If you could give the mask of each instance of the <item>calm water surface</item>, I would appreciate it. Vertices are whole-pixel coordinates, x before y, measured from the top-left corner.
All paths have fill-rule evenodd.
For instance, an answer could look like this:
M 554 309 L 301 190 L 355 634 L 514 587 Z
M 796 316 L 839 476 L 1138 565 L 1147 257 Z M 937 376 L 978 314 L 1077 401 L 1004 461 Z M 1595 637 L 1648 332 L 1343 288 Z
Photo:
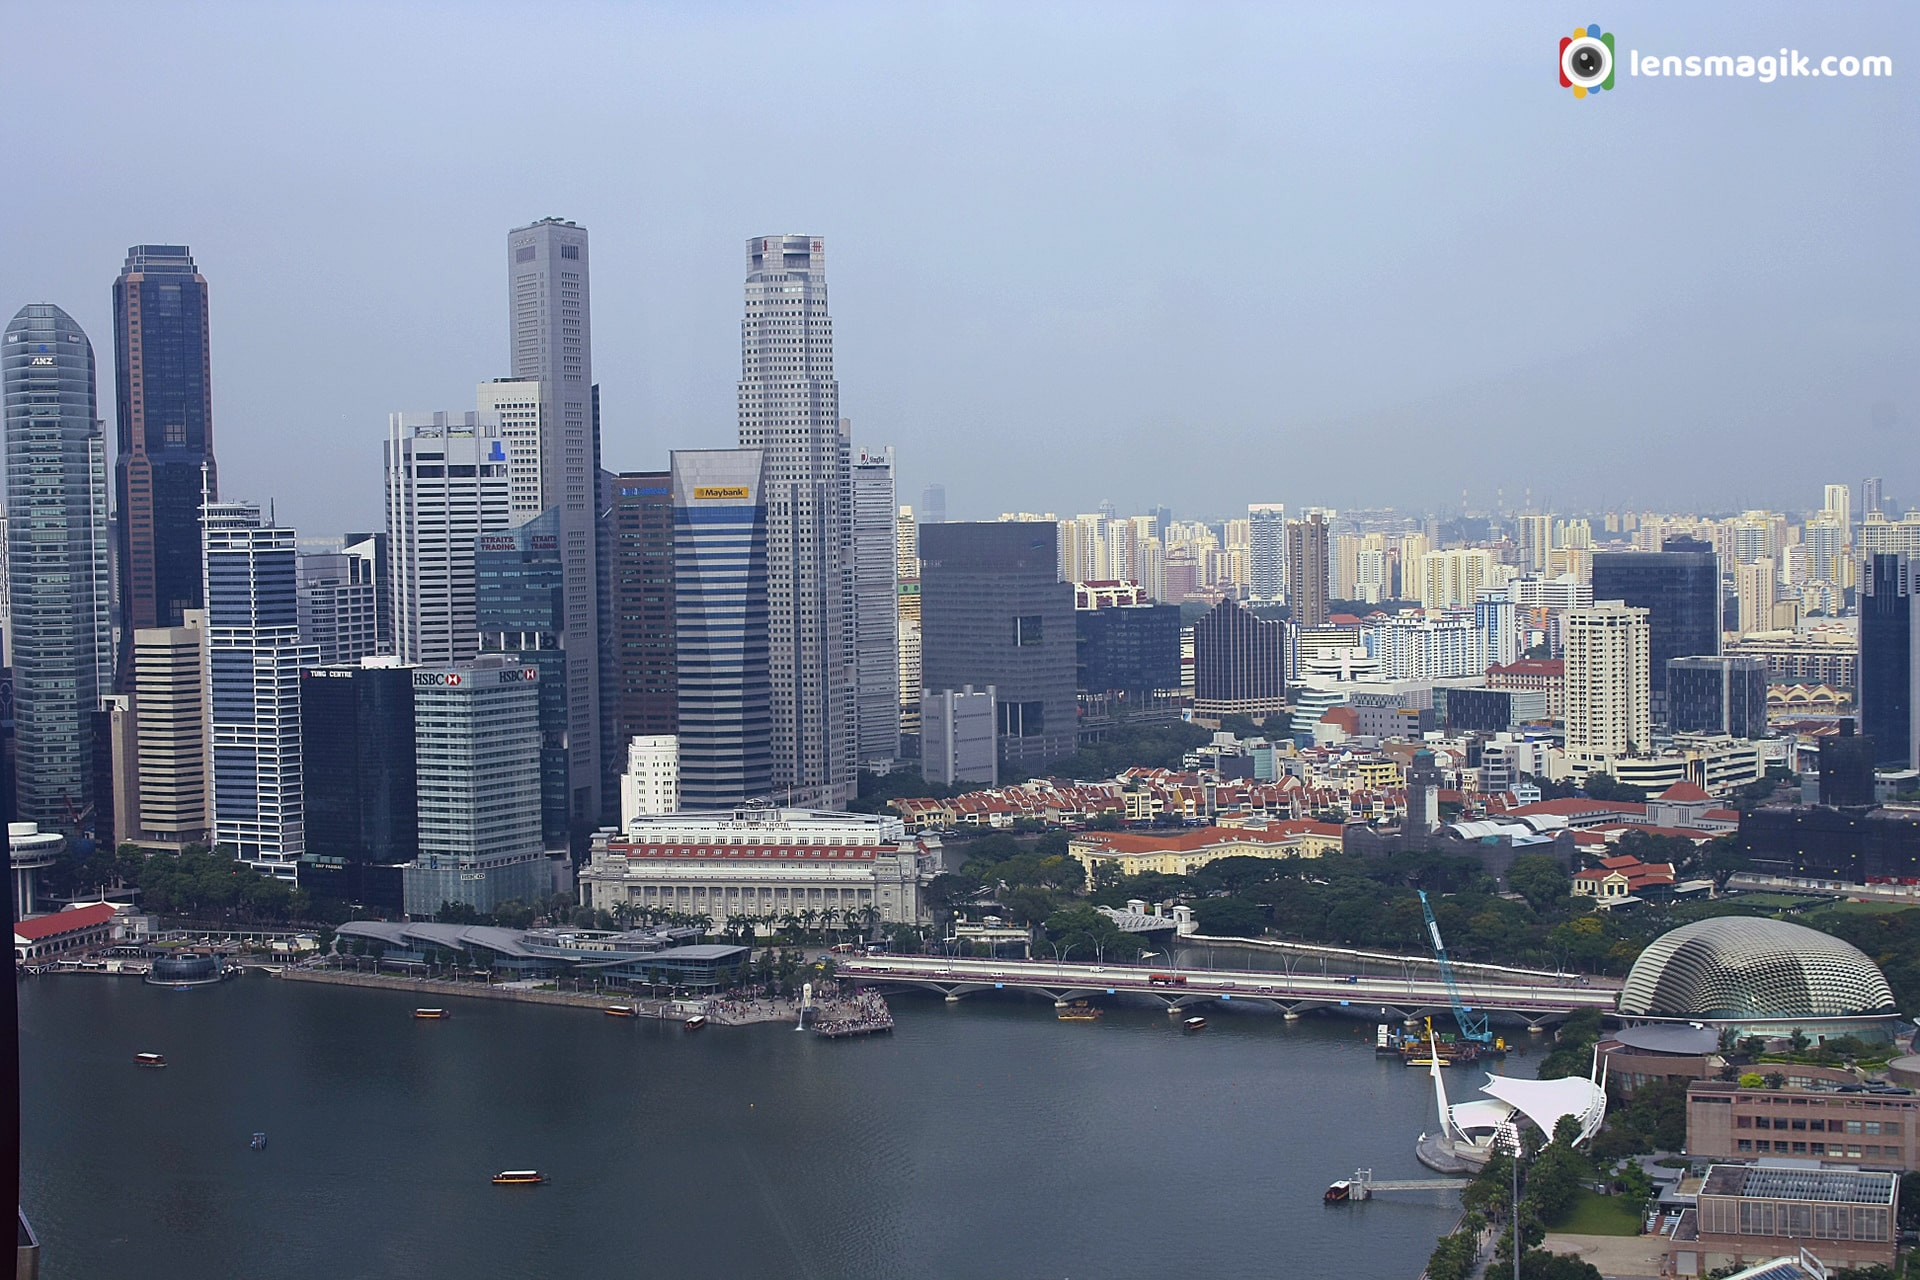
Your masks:
M 1039 1000 L 897 996 L 893 1036 L 829 1043 L 782 1026 L 700 1031 L 566 1008 L 454 999 L 448 1021 L 416 1022 L 409 994 L 291 983 L 259 976 L 183 993 L 92 974 L 22 982 L 23 1200 L 43 1242 L 48 1280 L 114 1276 L 320 1280 L 375 1276 L 976 1277 L 1413 1277 L 1457 1213 L 1457 1196 L 1424 1192 L 1330 1210 L 1319 1203 L 1326 1182 L 1365 1164 L 1380 1178 L 1423 1176 L 1410 1148 L 1432 1115 L 1426 1074 L 1372 1056 L 1369 1023 L 1208 1009 L 1209 1029 L 1185 1036 L 1159 1011 L 1120 1008 L 1095 1024 L 1059 1023 Z M 490 1173 L 537 1166 L 554 1179 L 544 1188 L 494 1188 Z M 164 1052 L 166 1070 L 136 1069 L 138 1051 Z M 1457 1071 L 1449 1086 L 1461 1093 L 1479 1076 Z M 267 1150 L 248 1149 L 253 1130 L 269 1131 Z

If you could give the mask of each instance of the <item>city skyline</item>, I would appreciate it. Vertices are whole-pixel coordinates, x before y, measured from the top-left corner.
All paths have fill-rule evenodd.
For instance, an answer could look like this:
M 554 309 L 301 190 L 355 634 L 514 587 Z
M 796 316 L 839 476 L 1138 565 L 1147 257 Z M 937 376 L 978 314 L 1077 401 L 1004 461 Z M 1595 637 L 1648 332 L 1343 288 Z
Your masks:
M 1024 507 L 1231 509 L 1252 501 L 1438 509 L 1524 504 L 1555 508 L 1781 505 L 1798 489 L 1779 448 L 1815 431 L 1844 475 L 1886 475 L 1890 492 L 1912 502 L 1920 477 L 1898 448 L 1920 398 L 1903 356 L 1917 330 L 1911 257 L 1882 254 L 1913 194 L 1910 168 L 1884 162 L 1916 134 L 1916 106 L 1888 82 L 1759 87 L 1643 82 L 1576 109 L 1537 67 L 1547 27 L 1407 8 L 1395 21 L 1231 10 L 1192 24 L 1123 9 L 1089 35 L 1068 9 L 1018 18 L 1028 51 L 1011 66 L 984 67 L 987 25 L 903 17 L 856 30 L 850 16 L 799 37 L 864 70 L 912 54 L 927 63 L 913 85 L 808 86 L 835 160 L 775 193 L 726 166 L 712 137 L 801 86 L 742 35 L 747 17 L 668 12 L 581 15 L 584 59 L 639 58 L 649 75 L 591 76 L 581 130 L 549 156 L 512 110 L 405 93 L 403 102 L 345 102 L 332 68 L 343 61 L 380 78 L 432 31 L 426 19 L 398 13 L 380 46 L 320 57 L 340 37 L 297 16 L 150 35 L 195 44 L 219 84 L 250 83 L 260 107 L 236 120 L 196 109 L 202 89 L 176 82 L 179 105 L 209 118 L 210 148 L 268 160 L 172 171 L 132 156 L 144 204 L 80 200 L 56 220 L 24 205 L 0 213 L 15 301 L 51 301 L 96 335 L 109 332 L 107 286 L 129 243 L 186 242 L 215 283 L 212 339 L 222 464 L 235 491 L 267 495 L 283 460 L 312 465 L 313 485 L 275 496 L 300 528 L 370 526 L 384 415 L 464 402 L 467 386 L 505 368 L 491 273 L 500 230 L 551 210 L 595 229 L 607 468 L 664 467 L 664 448 L 730 445 L 738 239 L 766 227 L 806 227 L 835 242 L 842 411 L 898 450 L 902 494 L 943 482 L 959 518 Z M 1883 47 L 1901 62 L 1916 18 L 1892 5 L 1824 16 L 1759 6 L 1730 17 L 1627 5 L 1618 26 L 1644 47 Z M 428 215 L 306 208 L 298 195 L 345 144 L 368 169 L 367 193 L 468 173 L 502 154 L 530 155 L 516 182 Z M 108 7 L 38 36 L 48 55 L 18 69 L 32 133 L 41 101 L 125 103 L 120 53 L 59 56 L 113 19 Z M 676 40 L 744 50 L 743 101 L 652 53 Z M 1420 77 L 1377 74 L 1463 42 L 1482 52 L 1481 78 L 1430 93 Z M 89 195 L 102 180 L 61 157 L 83 148 L 25 151 L 21 178 Z M 499 11 L 477 11 L 462 49 L 482 70 L 515 55 Z M 317 55 L 272 85 L 233 69 L 297 39 Z M 613 142 L 639 146 L 646 187 L 584 156 Z M 283 245 L 333 239 L 341 251 L 290 276 Z M 1141 460 L 1174 439 L 1192 442 L 1193 466 L 1170 470 Z M 1153 243 L 1146 269 L 1112 276 L 1087 268 Z M 1476 156 L 1463 181 L 1432 182 L 1435 156 Z M 885 194 L 836 175 L 906 165 Z M 946 169 L 929 169 L 910 145 L 919 132 L 941 139 Z M 313 362 L 352 373 L 291 399 Z M 1032 140 L 1003 147 L 1012 110 L 1030 117 Z M 1020 473 L 990 484 L 992 456 L 1022 457 Z M 1508 455 L 1498 479 L 1476 473 L 1488 449 Z M 968 244 L 959 276 L 940 243 Z M 1600 279 L 1577 301 L 1565 292 L 1586 272 Z M 1566 455 L 1596 431 L 1613 447 Z M 681 131 L 626 128 L 658 117 Z

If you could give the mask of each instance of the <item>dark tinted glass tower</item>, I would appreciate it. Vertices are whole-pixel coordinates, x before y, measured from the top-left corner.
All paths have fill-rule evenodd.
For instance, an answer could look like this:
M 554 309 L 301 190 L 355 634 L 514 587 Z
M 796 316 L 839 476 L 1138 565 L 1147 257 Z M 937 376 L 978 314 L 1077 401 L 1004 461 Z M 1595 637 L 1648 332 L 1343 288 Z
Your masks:
M 1764 658 L 1743 656 L 1691 657 L 1672 658 L 1668 664 L 1668 725 L 1676 732 L 1723 734 L 1750 739 L 1766 737 L 1767 666 Z
M 1593 556 L 1593 597 L 1595 601 L 1623 600 L 1627 606 L 1647 609 L 1650 635 L 1650 711 L 1653 721 L 1666 724 L 1669 715 L 1667 697 L 1668 660 L 1676 657 L 1717 655 L 1721 650 L 1720 579 L 1717 557 L 1707 545 L 1690 539 L 1669 539 L 1661 552 L 1600 553 Z
M 138 628 L 181 625 L 183 609 L 202 607 L 200 504 L 217 496 L 211 411 L 208 290 L 185 245 L 132 246 L 113 290 L 117 392 L 117 457 L 115 467 L 121 623 L 127 634 Z
M 929 693 L 993 686 L 997 690 L 1000 758 L 1011 764 L 1041 765 L 1072 754 L 1076 744 L 1076 636 L 1072 585 L 1057 580 L 1057 526 L 1052 523 L 1012 522 L 931 524 L 920 529 L 923 690 Z
M 1288 623 L 1279 619 L 1260 619 L 1234 601 L 1224 600 L 1194 624 L 1195 711 L 1209 718 L 1233 714 L 1264 716 L 1279 711 L 1285 703 L 1285 672 Z
M 509 530 L 479 535 L 475 556 L 475 609 L 481 652 L 515 655 L 517 664 L 538 669 L 541 779 L 541 839 L 548 850 L 568 847 L 570 802 L 567 656 L 561 642 L 566 619 L 560 517 L 553 508 Z
M 1905 555 L 1877 554 L 1866 559 L 1861 577 L 1859 612 L 1859 704 L 1862 733 L 1874 743 L 1876 763 L 1884 767 L 1906 767 L 1911 763 L 1913 716 L 1913 563 Z
M 97 418 L 94 352 L 81 328 L 57 306 L 36 303 L 22 308 L 6 329 L 0 357 L 4 394 L 8 560 L 15 692 L 18 817 L 65 831 L 91 830 L 90 806 L 111 825 L 112 794 L 96 795 L 94 740 L 100 696 L 109 687 L 113 668 L 104 443 Z
M 677 733 L 677 697 L 674 622 L 674 511 L 670 472 L 623 473 L 615 478 L 612 507 L 615 535 L 613 554 L 613 587 L 615 650 L 613 679 L 618 689 L 618 737 L 609 747 L 624 768 L 626 742 L 633 736 Z
M 300 673 L 301 723 L 307 853 L 357 863 L 395 865 L 410 861 L 418 854 L 418 841 L 412 669 L 403 666 L 369 667 L 355 665 L 311 668 Z
M 1076 610 L 1078 689 L 1088 695 L 1119 693 L 1129 702 L 1143 708 L 1157 692 L 1179 690 L 1181 682 L 1180 656 L 1180 607 L 1172 604 L 1150 604 Z

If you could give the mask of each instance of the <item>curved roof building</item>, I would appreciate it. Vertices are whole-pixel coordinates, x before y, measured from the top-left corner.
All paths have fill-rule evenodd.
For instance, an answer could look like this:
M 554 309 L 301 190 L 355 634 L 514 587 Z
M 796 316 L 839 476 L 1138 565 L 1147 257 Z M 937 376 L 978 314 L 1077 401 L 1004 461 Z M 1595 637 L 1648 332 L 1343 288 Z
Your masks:
M 1835 937 L 1797 924 L 1762 918 L 1723 917 L 1695 922 L 1664 934 L 1647 947 L 1632 966 L 1618 1006 L 1623 1016 L 1669 1017 L 1749 1023 L 1776 1023 L 1885 1016 L 1895 1013 L 1894 997 L 1882 972 L 1862 951 Z

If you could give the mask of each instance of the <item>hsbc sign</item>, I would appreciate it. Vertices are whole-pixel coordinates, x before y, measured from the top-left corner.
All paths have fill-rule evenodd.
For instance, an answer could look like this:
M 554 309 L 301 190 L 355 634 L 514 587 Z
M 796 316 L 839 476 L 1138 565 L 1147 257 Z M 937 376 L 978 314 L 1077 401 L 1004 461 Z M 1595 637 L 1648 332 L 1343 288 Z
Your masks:
M 456 687 L 463 683 L 463 675 L 459 672 L 436 672 L 416 671 L 413 676 L 413 684 L 415 688 Z

